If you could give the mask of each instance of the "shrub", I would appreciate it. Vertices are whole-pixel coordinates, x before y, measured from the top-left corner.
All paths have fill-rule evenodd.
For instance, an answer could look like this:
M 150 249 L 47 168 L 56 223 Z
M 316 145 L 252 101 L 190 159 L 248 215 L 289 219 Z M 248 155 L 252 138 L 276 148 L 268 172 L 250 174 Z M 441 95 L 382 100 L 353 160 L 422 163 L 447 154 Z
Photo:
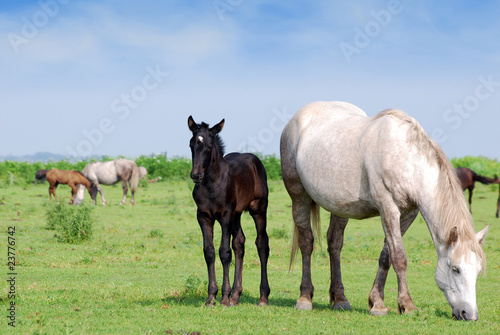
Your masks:
M 77 243 L 92 239 L 93 226 L 96 221 L 96 217 L 93 214 L 94 207 L 81 205 L 82 206 L 75 206 L 63 203 L 60 204 L 50 205 L 47 211 L 47 229 L 56 230 L 59 234 L 58 238 L 60 242 Z

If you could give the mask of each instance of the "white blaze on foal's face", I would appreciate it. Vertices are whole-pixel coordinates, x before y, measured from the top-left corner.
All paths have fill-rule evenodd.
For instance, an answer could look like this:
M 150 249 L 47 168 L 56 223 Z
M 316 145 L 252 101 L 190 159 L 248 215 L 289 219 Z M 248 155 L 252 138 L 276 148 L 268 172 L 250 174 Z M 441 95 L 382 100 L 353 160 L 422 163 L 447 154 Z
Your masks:
M 197 138 L 200 143 L 203 143 L 204 141 L 204 140 L 203 136 L 198 136 L 198 138 Z

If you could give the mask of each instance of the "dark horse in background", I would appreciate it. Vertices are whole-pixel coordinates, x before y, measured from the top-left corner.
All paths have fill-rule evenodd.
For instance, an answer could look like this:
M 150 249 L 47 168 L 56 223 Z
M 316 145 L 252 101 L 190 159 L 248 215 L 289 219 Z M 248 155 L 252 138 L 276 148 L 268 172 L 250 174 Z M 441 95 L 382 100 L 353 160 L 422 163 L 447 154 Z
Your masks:
M 197 217 L 203 236 L 203 248 L 209 276 L 208 295 L 205 305 L 213 305 L 218 291 L 215 272 L 215 250 L 213 240 L 214 220 L 219 221 L 222 229 L 222 236 L 219 254 L 223 267 L 222 297 L 221 304 L 226 306 L 238 304 L 242 289 L 242 279 L 243 261 L 245 250 L 245 239 L 240 220 L 243 211 L 248 210 L 254 220 L 257 232 L 256 244 L 261 265 L 261 277 L 259 306 L 268 305 L 268 298 L 270 291 L 267 275 L 267 265 L 269 254 L 269 241 L 266 229 L 267 222 L 266 215 L 268 203 L 268 191 L 266 171 L 261 161 L 253 154 L 232 153 L 225 156 L 222 142 L 217 134 L 223 129 L 224 120 L 210 128 L 207 123 L 197 124 L 190 115 L 188 119 L 188 125 L 193 135 L 190 141 L 190 146 L 192 154 L 192 170 L 190 175 L 195 184 L 193 192 L 193 197 L 197 207 Z M 235 260 L 234 280 L 232 290 L 229 279 L 229 270 L 232 257 L 230 241 L 231 237 Z
M 35 174 L 35 185 L 37 185 L 39 181 L 43 183 L 45 182 L 46 178 L 46 173 L 50 170 L 38 170 Z
M 456 169 L 456 173 L 460 181 L 463 191 L 468 188 L 469 192 L 469 200 L 468 198 L 470 212 L 472 212 L 471 207 L 473 191 L 476 181 L 480 182 L 486 185 L 493 183 L 500 183 L 497 175 L 494 176 L 494 179 L 479 175 L 471 169 L 464 167 L 460 167 Z M 500 209 L 500 197 L 499 196 L 497 215 L 496 213 L 498 219 L 498 212 Z
M 73 204 L 75 197 L 77 193 L 77 185 L 83 185 L 88 191 L 92 199 L 95 201 L 96 196 L 97 192 L 97 187 L 81 173 L 77 171 L 69 170 L 61 170 L 53 168 L 53 169 L 47 171 L 46 178 L 50 185 L 49 188 L 49 197 L 51 200 L 53 195 L 57 199 L 55 191 L 59 184 L 66 184 L 71 187 L 72 192 L 72 196 L 70 204 Z

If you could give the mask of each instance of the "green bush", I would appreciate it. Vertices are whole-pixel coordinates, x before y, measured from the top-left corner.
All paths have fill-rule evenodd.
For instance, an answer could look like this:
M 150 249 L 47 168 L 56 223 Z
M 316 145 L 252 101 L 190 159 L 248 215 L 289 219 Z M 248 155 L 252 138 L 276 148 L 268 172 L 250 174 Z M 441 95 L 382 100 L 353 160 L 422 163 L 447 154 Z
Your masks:
M 94 207 L 82 205 L 80 206 L 76 206 L 62 203 L 60 204 L 50 205 L 47 211 L 47 228 L 58 232 L 58 240 L 62 242 L 73 243 L 79 243 L 91 239 L 93 232 L 93 227 L 96 221 L 96 217 L 93 214 Z

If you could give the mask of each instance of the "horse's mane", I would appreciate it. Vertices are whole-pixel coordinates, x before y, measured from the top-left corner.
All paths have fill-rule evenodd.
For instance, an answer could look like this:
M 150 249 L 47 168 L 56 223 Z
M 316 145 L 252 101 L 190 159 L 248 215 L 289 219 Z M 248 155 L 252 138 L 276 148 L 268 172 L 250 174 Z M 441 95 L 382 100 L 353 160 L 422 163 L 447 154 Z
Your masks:
M 419 123 L 413 118 L 401 111 L 392 109 L 379 113 L 374 119 L 380 118 L 386 116 L 392 116 L 397 118 L 403 122 L 408 126 L 407 139 L 408 143 L 416 147 L 420 154 L 430 162 L 435 162 L 439 168 L 436 203 L 438 225 L 442 230 L 439 235 L 448 248 L 454 242 L 452 233 L 456 228 L 456 236 L 458 236 L 460 242 L 454 255 L 455 260 L 460 259 L 468 249 L 475 252 L 480 262 L 485 264 L 485 255 L 479 243 L 477 242 L 472 217 L 468 209 L 459 180 L 451 163 L 442 149 L 438 144 L 429 137 Z
M 224 156 L 225 150 L 225 145 L 223 141 L 219 135 L 217 133 L 215 136 L 216 141 L 215 142 L 216 146 L 218 147 L 220 151 L 222 156 Z M 200 126 L 200 129 L 204 129 L 208 131 L 209 129 L 209 124 L 202 122 Z
M 73 170 L 75 172 L 83 177 L 91 184 L 93 184 L 91 180 L 86 177 L 87 176 L 83 175 L 83 173 L 79 171 Z

